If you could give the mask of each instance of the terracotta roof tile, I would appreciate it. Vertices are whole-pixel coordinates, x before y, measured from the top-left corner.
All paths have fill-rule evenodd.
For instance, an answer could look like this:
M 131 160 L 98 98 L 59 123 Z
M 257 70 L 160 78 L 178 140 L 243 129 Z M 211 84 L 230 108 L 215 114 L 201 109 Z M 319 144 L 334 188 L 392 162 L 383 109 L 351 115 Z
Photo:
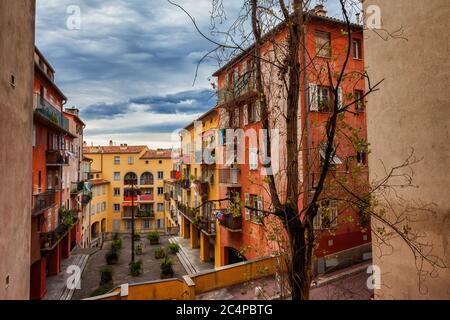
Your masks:
M 166 150 L 149 150 L 144 153 L 140 158 L 143 159 L 162 159 L 171 158 L 172 152 L 172 150 Z
M 90 146 L 86 147 L 83 147 L 83 152 L 86 154 L 112 153 L 139 153 L 143 151 L 143 150 L 147 148 L 147 146 Z

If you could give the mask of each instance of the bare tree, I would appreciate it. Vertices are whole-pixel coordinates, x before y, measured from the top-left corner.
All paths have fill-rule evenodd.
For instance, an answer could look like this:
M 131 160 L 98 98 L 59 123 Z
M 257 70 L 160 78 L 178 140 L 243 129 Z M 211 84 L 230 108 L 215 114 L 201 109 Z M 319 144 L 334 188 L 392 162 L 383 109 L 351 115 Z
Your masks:
M 311 0 L 242 0 L 242 6 L 237 18 L 231 22 L 225 30 L 219 30 L 226 18 L 224 3 L 220 0 L 212 0 L 211 27 L 209 34 L 204 33 L 190 14 L 180 5 L 168 0 L 188 15 L 197 31 L 215 46 L 199 62 L 199 64 L 212 57 L 222 63 L 244 54 L 252 58 L 253 66 L 248 72 L 254 84 L 261 110 L 261 127 L 269 133 L 267 151 L 270 159 L 271 144 L 270 129 L 283 128 L 283 139 L 281 149 L 286 152 L 283 166 L 277 174 L 268 175 L 264 182 L 270 201 L 265 210 L 245 204 L 245 208 L 260 211 L 264 221 L 276 221 L 276 230 L 281 227 L 284 231 L 278 240 L 278 249 L 285 259 L 290 294 L 293 300 L 308 300 L 313 276 L 312 267 L 314 252 L 321 230 L 316 227 L 314 222 L 320 214 L 322 219 L 330 218 L 327 210 L 319 210 L 319 202 L 327 198 L 340 202 L 340 209 L 353 208 L 360 213 L 361 228 L 369 228 L 371 218 L 376 221 L 373 233 L 376 243 L 389 248 L 389 238 L 401 237 L 410 248 L 423 275 L 445 266 L 440 258 L 429 254 L 429 245 L 411 227 L 413 211 L 431 212 L 429 204 L 402 204 L 404 209 L 388 216 L 386 208 L 394 205 L 386 201 L 385 192 L 395 192 L 395 188 L 413 187 L 412 174 L 404 171 L 410 170 L 417 161 L 412 153 L 401 165 L 386 171 L 386 176 L 369 184 L 367 173 L 357 166 L 348 163 L 347 174 L 341 175 L 333 171 L 337 145 L 345 140 L 358 151 L 363 150 L 368 151 L 369 143 L 359 130 L 346 122 L 345 114 L 354 113 L 350 107 L 364 103 L 367 96 L 378 90 L 382 80 L 373 83 L 367 73 L 350 71 L 348 67 L 351 51 L 353 33 L 360 32 L 351 19 L 361 11 L 359 0 L 338 0 L 342 21 L 342 36 L 346 41 L 342 63 L 335 63 L 331 58 L 325 62 L 306 49 L 305 25 L 316 15 L 311 10 Z M 311 96 L 302 79 L 309 74 L 314 74 L 317 81 L 330 87 L 331 95 L 328 118 L 323 128 L 323 161 L 319 164 L 312 161 L 309 155 L 317 149 L 309 145 L 300 116 L 299 100 L 302 94 Z M 339 91 L 345 80 L 349 86 L 359 81 L 365 81 L 366 89 L 363 95 L 357 97 L 351 94 L 343 99 L 339 97 Z M 234 196 L 222 199 L 205 201 L 200 207 L 211 201 L 236 203 Z M 310 177 L 313 170 L 318 173 L 317 183 L 312 187 Z M 228 114 L 233 111 L 238 105 L 230 103 L 225 107 Z M 264 167 L 271 168 L 270 161 Z M 423 265 L 428 265 L 432 269 L 426 269 Z M 303 51 L 309 56 L 303 58 Z

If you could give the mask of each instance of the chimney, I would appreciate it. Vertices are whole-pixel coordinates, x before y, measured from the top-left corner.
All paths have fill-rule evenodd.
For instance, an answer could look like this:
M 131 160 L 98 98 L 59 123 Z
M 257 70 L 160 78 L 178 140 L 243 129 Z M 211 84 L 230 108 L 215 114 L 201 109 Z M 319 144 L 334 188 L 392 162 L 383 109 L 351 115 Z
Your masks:
M 109 142 L 109 146 L 113 146 L 113 141 L 111 139 Z
M 323 4 L 319 4 L 317 5 L 316 5 L 314 9 L 314 13 L 318 16 L 323 17 L 325 17 L 327 12 L 325 9 L 324 5 Z
M 83 141 L 83 146 L 87 146 L 87 142 L 85 141 Z

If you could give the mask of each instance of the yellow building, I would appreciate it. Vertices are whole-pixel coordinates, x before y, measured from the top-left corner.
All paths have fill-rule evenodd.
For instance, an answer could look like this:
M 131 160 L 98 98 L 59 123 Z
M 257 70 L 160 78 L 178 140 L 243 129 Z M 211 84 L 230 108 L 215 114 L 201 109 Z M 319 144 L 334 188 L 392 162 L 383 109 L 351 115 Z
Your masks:
M 91 215 L 95 218 L 92 225 L 100 221 L 99 227 L 102 231 L 102 203 L 106 202 L 105 214 L 106 218 L 104 232 L 131 232 L 131 210 L 134 210 L 136 232 L 147 232 L 153 230 L 165 230 L 164 195 L 164 179 L 170 176 L 172 167 L 171 150 L 151 150 L 146 146 L 129 146 L 125 145 L 113 146 L 111 141 L 109 146 L 100 146 L 84 147 L 84 154 L 93 160 L 91 169 L 98 172 L 100 178 L 108 181 L 109 188 L 105 186 L 107 194 L 103 195 L 103 187 L 101 187 L 101 199 L 92 202 L 97 206 L 100 201 L 100 213 Z M 131 191 L 132 185 L 125 185 L 125 176 L 133 176 L 137 183 L 134 187 L 140 191 L 132 200 Z
M 195 121 L 185 127 L 181 135 L 181 143 L 182 149 L 180 178 L 179 182 L 181 195 L 178 207 L 181 214 L 181 236 L 189 241 L 191 248 L 199 248 L 201 261 L 213 261 L 216 267 L 221 266 L 220 247 L 220 234 L 215 231 L 219 229 L 215 217 L 215 211 L 220 205 L 213 200 L 219 200 L 218 170 L 214 158 L 214 150 L 218 135 L 218 115 L 216 109 L 211 109 Z
M 95 170 L 91 170 L 89 184 L 90 182 L 91 200 L 89 206 L 89 215 L 90 235 L 91 243 L 96 241 L 100 234 L 106 232 L 107 212 L 107 204 L 109 203 L 110 187 L 110 181 L 106 180 L 102 178 L 102 172 Z

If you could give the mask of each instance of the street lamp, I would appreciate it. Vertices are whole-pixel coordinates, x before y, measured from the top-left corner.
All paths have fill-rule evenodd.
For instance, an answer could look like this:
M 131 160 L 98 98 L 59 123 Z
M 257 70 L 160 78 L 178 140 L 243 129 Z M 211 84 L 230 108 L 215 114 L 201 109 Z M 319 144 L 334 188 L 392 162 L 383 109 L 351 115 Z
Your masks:
M 126 174 L 124 179 L 125 185 L 131 185 L 131 238 L 131 261 L 134 262 L 135 260 L 134 235 L 135 231 L 134 216 L 134 197 L 139 194 L 139 191 L 137 187 L 137 178 L 136 174 L 132 173 L 127 173 L 129 174 Z

